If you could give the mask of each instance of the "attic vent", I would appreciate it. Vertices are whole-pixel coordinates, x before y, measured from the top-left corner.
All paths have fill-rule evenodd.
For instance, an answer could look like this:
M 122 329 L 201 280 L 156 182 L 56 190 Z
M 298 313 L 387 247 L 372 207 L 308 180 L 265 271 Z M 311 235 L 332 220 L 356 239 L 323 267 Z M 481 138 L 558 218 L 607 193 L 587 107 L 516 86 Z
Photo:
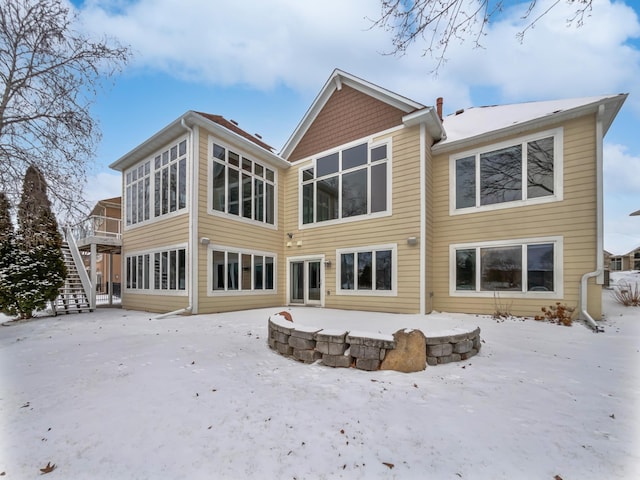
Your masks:
M 230 122 L 235 125 L 238 126 L 238 122 L 232 119 L 230 119 Z
M 260 134 L 256 133 L 253 135 L 259 139 L 262 139 L 263 138 Z
M 461 110 L 457 110 L 455 113 L 455 115 L 459 115 L 463 113 L 464 113 L 464 109 L 459 109 Z

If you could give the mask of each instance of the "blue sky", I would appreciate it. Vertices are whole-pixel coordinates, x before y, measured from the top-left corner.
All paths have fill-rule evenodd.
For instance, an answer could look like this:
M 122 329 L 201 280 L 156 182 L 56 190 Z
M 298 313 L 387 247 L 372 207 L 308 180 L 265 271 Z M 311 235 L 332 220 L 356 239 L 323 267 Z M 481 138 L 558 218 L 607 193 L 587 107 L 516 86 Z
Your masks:
M 605 248 L 613 253 L 622 254 L 640 245 L 640 217 L 628 216 L 640 207 L 640 8 L 635 1 L 594 0 L 591 14 L 580 28 L 566 24 L 575 8 L 562 2 L 527 33 L 522 44 L 516 38 L 527 3 L 513 2 L 487 30 L 478 49 L 471 41 L 450 43 L 446 62 L 434 77 L 432 58 L 421 55 L 421 45 L 414 46 L 402 57 L 383 55 L 391 46 L 389 33 L 371 26 L 371 19 L 380 14 L 378 0 L 324 0 L 320 3 L 295 0 L 245 0 L 241 2 L 202 0 L 74 0 L 83 25 L 78 27 L 96 36 L 109 35 L 132 47 L 133 61 L 98 98 L 93 111 L 100 123 L 103 137 L 86 191 L 86 198 L 92 201 L 120 194 L 120 177 L 107 166 L 188 110 L 199 110 L 236 120 L 245 131 L 261 134 L 266 142 L 280 150 L 335 67 L 341 69 L 427 105 L 434 105 L 436 97 L 443 96 L 445 114 L 466 107 L 629 92 L 630 96 L 605 139 Z M 556 0 L 538 0 L 540 12 Z

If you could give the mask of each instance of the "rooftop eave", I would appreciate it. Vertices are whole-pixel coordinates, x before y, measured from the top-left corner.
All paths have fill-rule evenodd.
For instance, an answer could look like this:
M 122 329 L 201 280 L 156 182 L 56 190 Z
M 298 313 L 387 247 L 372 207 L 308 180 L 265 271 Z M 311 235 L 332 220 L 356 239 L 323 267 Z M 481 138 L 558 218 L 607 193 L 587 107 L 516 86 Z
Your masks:
M 190 127 L 195 125 L 205 128 L 219 136 L 222 140 L 241 145 L 245 152 L 267 161 L 273 165 L 282 168 L 289 168 L 291 164 L 276 154 L 265 149 L 241 136 L 206 118 L 193 111 L 188 111 L 148 139 L 111 164 L 109 168 L 119 171 L 123 171 L 154 154 L 163 148 L 170 142 L 187 132 L 182 123 L 182 119 Z
M 335 69 L 306 112 L 292 134 L 286 142 L 280 153 L 283 158 L 287 158 L 293 151 L 298 143 L 324 106 L 334 92 L 341 89 L 345 85 L 386 103 L 406 113 L 425 108 L 422 104 L 366 81 L 339 69 Z
M 544 128 L 555 123 L 567 121 L 576 118 L 593 113 L 597 113 L 600 104 L 605 104 L 605 111 L 603 125 L 603 136 L 607 132 L 614 120 L 627 97 L 629 94 L 620 94 L 620 95 L 609 97 L 605 99 L 568 110 L 550 114 L 527 121 L 517 123 L 511 126 L 461 139 L 453 142 L 442 144 L 435 144 L 432 148 L 433 154 L 440 154 L 449 152 L 455 150 L 463 150 L 474 146 L 481 143 L 498 141 L 506 137 Z
M 406 115 L 402 118 L 403 124 L 408 127 L 418 125 L 424 123 L 426 126 L 429 133 L 435 141 L 438 141 L 446 139 L 446 133 L 442 123 L 435 109 L 431 107 L 427 107 Z

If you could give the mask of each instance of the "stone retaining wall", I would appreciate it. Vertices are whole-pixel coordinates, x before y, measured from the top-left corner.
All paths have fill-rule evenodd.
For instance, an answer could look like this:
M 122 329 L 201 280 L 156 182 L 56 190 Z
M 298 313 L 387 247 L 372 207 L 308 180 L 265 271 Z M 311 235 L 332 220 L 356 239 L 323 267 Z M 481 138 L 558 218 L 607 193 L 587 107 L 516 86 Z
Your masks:
M 362 332 L 322 329 L 296 324 L 277 314 L 269 318 L 268 327 L 268 343 L 270 348 L 283 355 L 305 363 L 313 363 L 320 360 L 322 364 L 332 367 L 353 367 L 363 370 L 372 371 L 380 369 L 391 369 L 401 371 L 415 371 L 425 369 L 426 365 L 421 368 L 412 367 L 408 370 L 402 367 L 402 361 L 384 362 L 387 352 L 396 349 L 398 339 L 402 336 L 404 344 L 408 337 L 421 338 L 419 347 L 426 355 L 426 363 L 431 366 L 465 360 L 477 354 L 481 347 L 480 328 L 470 331 L 462 331 L 438 336 L 410 335 L 408 330 L 401 330 L 392 335 L 377 334 Z M 407 359 L 407 364 L 411 364 L 413 359 Z M 408 353 L 412 350 L 401 350 Z

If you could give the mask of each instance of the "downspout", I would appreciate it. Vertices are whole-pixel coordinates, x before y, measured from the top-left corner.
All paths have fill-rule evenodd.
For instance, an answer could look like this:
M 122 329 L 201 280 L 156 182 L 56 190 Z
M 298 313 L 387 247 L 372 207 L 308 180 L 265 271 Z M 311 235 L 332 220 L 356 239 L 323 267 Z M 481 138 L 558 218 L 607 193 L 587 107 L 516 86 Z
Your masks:
M 193 253 L 197 246 L 197 231 L 195 223 L 195 219 L 197 219 L 197 192 L 196 188 L 197 182 L 197 174 L 198 166 L 195 161 L 194 134 L 193 128 L 187 125 L 183 117 L 180 124 L 189 132 L 188 152 L 189 152 L 188 158 L 192 161 L 187 163 L 191 166 L 190 171 L 192 172 L 191 181 L 191 199 L 189 207 L 188 244 L 188 251 L 190 279 L 187 286 L 188 292 L 188 306 L 184 308 L 156 316 L 154 319 L 161 319 L 186 313 L 197 313 L 197 308 L 194 308 L 195 302 L 195 291 L 197 288 L 197 253 Z
M 426 167 L 426 123 L 420 122 L 420 170 L 419 174 L 420 188 L 420 239 L 419 246 L 420 250 L 419 267 L 420 277 L 419 281 L 420 295 L 420 314 L 425 316 L 426 312 L 426 250 L 427 246 L 426 241 Z
M 587 293 L 588 287 L 587 283 L 590 278 L 597 277 L 603 274 L 604 270 L 603 241 L 603 123 L 604 105 L 601 104 L 598 108 L 596 119 L 596 237 L 596 270 L 591 272 L 586 273 L 582 276 L 580 286 L 580 318 L 584 320 L 592 329 L 595 332 L 601 331 L 596 322 L 587 311 Z

